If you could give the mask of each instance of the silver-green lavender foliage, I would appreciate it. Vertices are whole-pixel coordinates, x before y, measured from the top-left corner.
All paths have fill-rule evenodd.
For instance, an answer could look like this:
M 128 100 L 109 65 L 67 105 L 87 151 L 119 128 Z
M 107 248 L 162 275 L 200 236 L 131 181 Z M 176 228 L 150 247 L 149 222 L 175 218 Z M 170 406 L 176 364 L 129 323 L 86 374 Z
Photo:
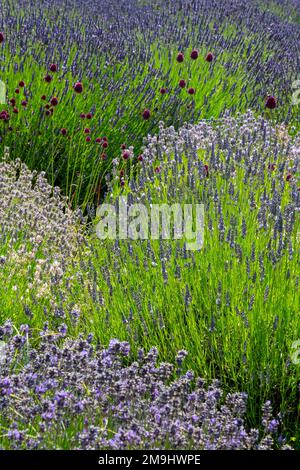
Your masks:
M 34 266 L 34 276 L 36 281 L 46 274 L 59 280 L 64 272 L 66 259 L 76 253 L 83 240 L 82 229 L 78 215 L 69 209 L 66 198 L 61 195 L 58 187 L 53 188 L 47 181 L 43 173 L 31 172 L 26 165 L 19 160 L 9 161 L 6 154 L 4 158 L 0 163 L 0 223 L 2 247 L 6 247 L 5 253 L 2 257 L 2 265 L 11 263 L 21 269 L 29 264 Z

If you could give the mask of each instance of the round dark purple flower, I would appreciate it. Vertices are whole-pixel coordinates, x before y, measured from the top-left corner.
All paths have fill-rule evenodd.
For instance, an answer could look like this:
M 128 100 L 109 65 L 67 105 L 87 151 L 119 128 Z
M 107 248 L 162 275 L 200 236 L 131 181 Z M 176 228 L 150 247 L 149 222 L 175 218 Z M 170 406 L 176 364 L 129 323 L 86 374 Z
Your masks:
M 182 63 L 184 60 L 184 54 L 180 52 L 179 54 L 178 52 L 177 59 L 176 57 L 177 62 Z
M 8 121 L 10 116 L 9 117 L 9 113 L 5 110 L 4 110 L 0 112 L 0 120 L 7 121 Z
M 148 120 L 149 119 L 151 114 L 149 109 L 145 109 L 142 114 L 142 116 L 144 120 Z
M 83 86 L 81 82 L 76 82 L 74 86 L 74 91 L 79 94 L 83 92 Z
M 0 32 L 0 43 L 3 43 L 5 39 L 4 33 L 2 32 Z
M 56 97 L 52 97 L 51 101 L 50 102 L 52 106 L 57 106 L 58 104 L 58 98 Z
M 52 76 L 48 74 L 44 77 L 44 81 L 48 83 L 50 83 L 52 80 Z
M 271 109 L 275 109 L 277 105 L 277 102 L 275 97 L 273 96 L 268 96 L 266 100 L 265 106 L 267 107 L 265 108 Z
M 208 62 L 212 62 L 214 57 L 212 53 L 210 52 L 209 52 L 206 57 L 206 61 Z
M 57 65 L 53 63 L 53 64 L 50 65 L 50 71 L 53 72 L 57 72 Z
M 190 57 L 191 57 L 192 60 L 196 60 L 197 59 L 199 55 L 198 50 L 194 49 L 191 53 Z

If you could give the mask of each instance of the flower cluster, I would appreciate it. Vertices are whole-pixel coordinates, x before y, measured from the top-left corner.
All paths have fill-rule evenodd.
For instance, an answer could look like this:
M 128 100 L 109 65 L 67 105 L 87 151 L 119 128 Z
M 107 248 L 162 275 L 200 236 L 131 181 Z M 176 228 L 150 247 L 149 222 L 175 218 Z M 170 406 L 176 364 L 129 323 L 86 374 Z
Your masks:
M 43 285 L 49 283 L 49 277 L 58 282 L 62 278 L 65 268 L 66 259 L 76 253 L 83 240 L 83 233 L 78 214 L 69 209 L 66 198 L 61 195 L 58 187 L 53 188 L 47 181 L 43 173 L 32 172 L 18 159 L 10 163 L 7 154 L 0 164 L 0 197 L 1 201 L 0 214 L 0 219 L 2 246 L 7 246 L 3 264 L 10 273 L 16 272 L 28 279 L 33 273 L 33 280 Z
M 37 348 L 31 348 L 31 332 L 27 325 L 22 325 L 19 332 L 14 332 L 12 323 L 8 321 L 0 329 L 0 339 L 5 342 L 1 352 L 0 388 L 1 440 L 12 449 L 25 449 L 61 448 L 65 434 L 69 438 L 68 447 L 79 449 L 167 449 L 271 449 L 275 444 L 274 437 L 279 423 L 274 420 L 268 423 L 266 435 L 261 436 L 257 429 L 247 429 L 244 420 L 247 398 L 245 394 L 239 393 L 224 395 L 217 380 L 207 384 L 203 379 L 195 377 L 192 371 L 182 373 L 170 363 L 158 363 L 158 351 L 154 347 L 146 354 L 139 349 L 137 361 L 129 360 L 130 344 L 113 339 L 106 349 L 93 346 L 93 335 L 81 336 L 76 340 L 64 339 L 67 329 L 64 325 L 56 332 L 49 330 L 47 323 L 41 332 Z M 186 351 L 178 351 L 177 366 L 181 367 Z M 270 404 L 266 403 L 265 414 L 270 419 Z

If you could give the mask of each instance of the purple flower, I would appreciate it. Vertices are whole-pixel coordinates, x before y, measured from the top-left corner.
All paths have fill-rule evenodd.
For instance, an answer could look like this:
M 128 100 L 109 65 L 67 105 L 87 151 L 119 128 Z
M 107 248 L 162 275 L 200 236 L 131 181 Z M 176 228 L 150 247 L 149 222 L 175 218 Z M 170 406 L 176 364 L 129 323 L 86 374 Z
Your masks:
M 183 53 L 180 52 L 180 54 L 179 52 L 176 58 L 177 62 L 182 63 L 184 61 L 184 57 Z
M 151 114 L 149 109 L 145 109 L 142 114 L 142 116 L 144 120 L 148 120 L 149 119 Z
M 273 96 L 268 96 L 265 103 L 266 108 L 271 109 L 275 109 L 277 105 L 277 101 L 275 97 Z
M 197 59 L 199 55 L 198 50 L 194 49 L 191 53 L 190 57 L 191 57 L 192 60 L 196 60 Z
M 83 92 L 83 86 L 81 82 L 76 82 L 73 88 L 74 88 L 74 91 L 79 94 Z

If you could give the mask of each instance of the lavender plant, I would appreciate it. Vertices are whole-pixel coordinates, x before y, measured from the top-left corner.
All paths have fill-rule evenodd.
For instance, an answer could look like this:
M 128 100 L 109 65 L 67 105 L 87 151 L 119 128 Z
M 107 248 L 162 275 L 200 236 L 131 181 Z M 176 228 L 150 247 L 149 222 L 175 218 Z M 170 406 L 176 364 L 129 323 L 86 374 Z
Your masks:
M 126 0 L 66 1 L 0 0 L 0 79 L 6 84 L 7 98 L 0 111 L 0 153 L 8 145 L 11 152 L 0 163 L 0 438 L 0 447 L 10 449 L 140 449 L 261 449 L 299 447 L 299 365 L 293 362 L 291 346 L 300 338 L 299 295 L 299 223 L 300 195 L 299 174 L 300 144 L 298 107 L 292 104 L 293 82 L 298 78 L 299 8 L 296 0 L 190 0 L 162 1 Z M 115 204 L 120 194 L 149 208 L 155 203 L 203 203 L 205 208 L 204 248 L 189 252 L 186 240 L 99 240 L 95 233 L 97 205 L 103 201 Z
M 143 202 L 146 206 L 158 202 L 202 202 L 205 206 L 205 245 L 199 252 L 188 252 L 184 241 L 147 240 L 143 241 L 100 241 L 92 234 L 78 252 L 78 258 L 70 258 L 58 283 L 52 282 L 48 300 L 23 277 L 23 282 L 16 282 L 14 274 L 2 276 L 4 289 L 9 287 L 13 301 L 3 301 L 1 307 L 2 319 L 13 318 L 16 325 L 28 322 L 38 332 L 46 319 L 54 330 L 64 322 L 73 336 L 89 330 L 105 345 L 114 336 L 131 343 L 133 353 L 137 355 L 140 344 L 148 350 L 155 343 L 159 348 L 161 360 L 171 361 L 177 350 L 186 349 L 190 353 L 185 365 L 208 379 L 219 378 L 226 392 L 243 390 L 249 396 L 247 417 L 252 426 L 258 426 L 262 404 L 270 398 L 276 410 L 281 413 L 284 432 L 293 437 L 297 431 L 299 369 L 290 361 L 291 345 L 298 337 L 300 329 L 299 320 L 298 274 L 299 254 L 297 247 L 299 232 L 299 137 L 290 137 L 284 125 L 273 127 L 263 118 L 257 119 L 250 113 L 235 118 L 229 117 L 215 124 L 202 121 L 195 126 L 187 125 L 178 131 L 160 126 L 160 134 L 147 138 L 137 169 L 133 157 L 133 148 L 122 149 L 120 157 L 115 159 L 111 173 L 107 178 L 107 201 L 113 202 L 119 194 L 127 195 L 129 202 Z M 90 219 L 96 212 L 90 207 Z
M 244 389 L 250 397 L 250 414 L 255 422 L 259 413 L 258 404 L 272 396 L 278 408 L 285 414 L 289 429 L 297 429 L 299 369 L 290 362 L 291 344 L 299 337 L 299 297 L 297 293 L 299 282 L 298 268 L 299 262 L 299 136 L 290 137 L 284 125 L 272 126 L 263 118 L 257 119 L 250 113 L 235 118 L 229 117 L 213 125 L 204 121 L 194 126 L 188 125 L 176 132 L 174 128 L 162 128 L 157 136 L 149 137 L 142 154 L 136 179 L 120 177 L 120 164 L 125 172 L 133 174 L 132 160 L 117 159 L 107 182 L 109 189 L 107 200 L 113 202 L 115 197 L 121 194 L 128 197 L 128 203 L 141 202 L 147 207 L 159 202 L 203 203 L 205 207 L 205 225 L 204 248 L 198 252 L 188 252 L 185 243 L 175 240 L 105 241 L 110 247 L 109 252 L 103 253 L 103 242 L 95 240 L 92 256 L 95 260 L 91 276 L 91 262 L 81 265 L 90 278 L 89 291 L 84 297 L 84 318 L 88 318 L 89 308 L 100 313 L 91 316 L 91 322 L 101 325 L 95 333 L 112 328 L 120 337 L 150 346 L 154 339 L 166 359 L 178 349 L 185 348 L 191 352 L 191 365 L 197 363 L 197 369 L 211 377 L 218 377 L 230 388 Z M 94 310 L 93 305 L 96 299 L 102 300 Z M 113 269 L 96 268 L 99 263 Z M 100 337 L 108 341 L 108 335 L 100 332 Z M 118 184 L 123 178 L 125 185 Z
M 299 27 L 289 20 L 293 13 L 292 5 L 279 7 L 280 15 L 256 0 L 223 1 L 195 0 L 151 2 L 108 0 L 66 2 L 62 0 L 36 2 L 32 0 L 22 0 L 17 3 L 12 1 L 1 2 L 0 30 L 2 35 L 1 79 L 7 86 L 7 104 L 3 106 L 0 131 L 1 143 L 10 147 L 13 158 L 22 158 L 31 169 L 45 171 L 51 183 L 59 185 L 74 205 L 86 203 L 103 195 L 103 177 L 122 144 L 134 145 L 137 158 L 145 133 L 157 134 L 159 121 L 163 120 L 167 126 L 173 125 L 177 128 L 185 122 L 197 122 L 201 118 L 218 118 L 225 110 L 245 112 L 249 108 L 282 122 L 299 129 L 296 107 L 291 105 L 292 83 L 297 79 Z M 264 109 L 268 94 L 276 98 L 276 109 Z M 150 110 L 149 120 L 142 117 L 144 110 Z M 182 54 L 183 61 L 177 61 L 178 52 Z M 195 59 L 190 58 L 192 50 L 196 51 Z M 100 140 L 105 136 L 109 146 Z
M 0 208 L 1 232 L 1 265 L 0 274 L 1 284 L 17 292 L 26 279 L 26 292 L 29 288 L 34 291 L 37 298 L 50 296 L 51 284 L 59 284 L 66 269 L 67 259 L 75 256 L 83 242 L 83 227 L 80 221 L 79 215 L 69 209 L 66 198 L 61 195 L 58 187 L 53 188 L 46 180 L 43 173 L 32 172 L 18 159 L 13 162 L 8 161 L 7 151 L 0 163 L 0 196 L 1 204 Z M 21 300 L 25 303 L 28 296 L 24 294 Z
M 157 362 L 158 350 L 152 347 L 147 354 L 141 349 L 138 354 L 138 360 L 133 362 L 129 359 L 130 347 L 127 342 L 111 340 L 107 349 L 92 345 L 92 335 L 74 340 L 66 339 L 66 327 L 62 326 L 58 331 L 51 331 L 46 324 L 34 349 L 31 345 L 31 331 L 27 325 L 22 325 L 18 331 L 8 320 L 0 330 L 1 339 L 5 341 L 5 349 L 1 358 L 0 381 L 0 444 L 2 448 L 19 449 L 166 449 L 231 449 L 272 449 L 277 441 L 279 421 L 273 418 L 269 401 L 264 407 L 263 422 L 264 430 L 262 436 L 257 429 L 247 429 L 244 421 L 247 397 L 242 393 L 224 395 L 217 381 L 210 383 L 196 377 L 192 371 L 181 374 L 182 361 L 188 352 L 179 350 L 175 365 Z M 281 436 L 280 448 L 289 449 Z

